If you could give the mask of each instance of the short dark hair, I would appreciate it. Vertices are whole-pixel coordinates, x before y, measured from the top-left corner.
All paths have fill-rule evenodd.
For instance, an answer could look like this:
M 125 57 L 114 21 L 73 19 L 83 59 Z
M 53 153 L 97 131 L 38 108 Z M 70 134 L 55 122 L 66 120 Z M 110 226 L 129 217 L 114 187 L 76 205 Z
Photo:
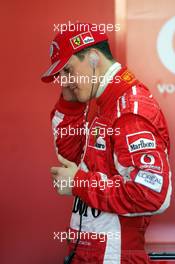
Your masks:
M 84 55 L 91 49 L 93 48 L 98 50 L 108 59 L 112 61 L 114 61 L 114 59 L 111 52 L 108 42 L 109 41 L 103 41 L 101 42 L 100 42 L 96 44 L 86 48 L 80 51 L 75 54 L 79 59 L 80 60 L 82 61 L 84 59 Z

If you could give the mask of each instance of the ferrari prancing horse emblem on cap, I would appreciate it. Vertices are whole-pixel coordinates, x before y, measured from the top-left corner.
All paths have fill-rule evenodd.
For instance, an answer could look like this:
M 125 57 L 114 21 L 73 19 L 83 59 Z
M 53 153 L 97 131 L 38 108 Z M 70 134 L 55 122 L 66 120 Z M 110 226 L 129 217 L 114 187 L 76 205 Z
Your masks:
M 79 46 L 81 45 L 81 39 L 78 37 L 77 37 L 73 40 L 76 45 Z

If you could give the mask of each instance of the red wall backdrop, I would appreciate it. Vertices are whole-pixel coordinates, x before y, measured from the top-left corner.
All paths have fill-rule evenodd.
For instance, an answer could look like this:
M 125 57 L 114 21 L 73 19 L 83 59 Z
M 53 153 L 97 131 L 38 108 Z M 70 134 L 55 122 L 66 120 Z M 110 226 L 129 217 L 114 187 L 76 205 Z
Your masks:
M 62 263 L 63 257 L 66 253 L 65 243 L 53 239 L 53 232 L 63 231 L 68 226 L 72 204 L 72 198 L 59 197 L 52 186 L 49 171 L 50 167 L 57 164 L 53 146 L 53 139 L 50 126 L 49 114 L 59 95 L 58 86 L 41 83 L 40 76 L 50 63 L 49 56 L 49 48 L 51 41 L 55 34 L 53 24 L 81 21 L 96 23 L 114 23 L 114 6 L 113 1 L 103 2 L 99 0 L 91 0 L 84 2 L 80 0 L 69 1 L 51 0 L 41 0 L 31 1 L 13 0 L 1 1 L 1 47 L 0 51 L 1 57 L 1 97 L 0 112 L 1 116 L 0 145 L 1 152 L 0 160 L 1 168 L 0 201 L 1 209 L 0 226 L 1 230 L 0 235 L 0 264 L 7 264 L 11 263 L 16 264 L 57 264 Z M 111 32 L 110 39 L 114 49 L 114 36 Z
M 174 128 L 172 111 L 173 107 L 174 94 L 160 94 L 156 88 L 155 83 L 162 76 L 162 81 L 173 82 L 174 76 L 166 71 L 156 56 L 155 37 L 165 20 L 173 14 L 166 13 L 166 17 L 162 17 L 157 23 L 150 43 L 148 30 L 153 26 L 149 17 L 145 18 L 144 28 L 142 27 L 143 18 L 139 23 L 134 19 L 146 4 L 150 3 L 149 10 L 154 18 L 158 12 L 150 0 L 140 7 L 137 0 L 127 1 L 120 0 L 112 1 L 89 0 L 85 3 L 79 0 L 66 2 L 53 0 L 27 2 L 20 0 L 8 0 L 0 3 L 1 37 L 1 47 L 0 51 L 1 59 L 1 102 L 0 106 L 1 124 L 0 137 L 1 141 L 0 146 L 1 151 L 0 158 L 1 171 L 0 198 L 0 263 L 5 264 L 30 264 L 54 264 L 62 263 L 63 257 L 66 253 L 66 244 L 54 239 L 53 232 L 64 231 L 68 225 L 72 203 L 72 198 L 59 197 L 52 186 L 49 170 L 51 166 L 57 164 L 53 146 L 53 139 L 50 126 L 49 114 L 59 95 L 59 89 L 54 85 L 41 83 L 40 78 L 41 74 L 49 64 L 49 47 L 51 40 L 55 34 L 53 24 L 79 21 L 97 23 L 112 23 L 121 22 L 121 31 L 115 34 L 109 33 L 112 51 L 123 64 L 126 60 L 130 67 L 144 82 L 148 84 L 159 101 L 168 119 L 171 134 L 172 144 L 174 144 L 173 132 Z M 162 243 L 166 240 L 167 245 L 174 247 L 175 240 L 171 234 L 175 227 L 174 210 L 173 206 L 163 215 L 155 218 L 147 236 L 148 245 L 158 241 Z M 172 5 L 169 11 L 173 10 L 173 0 L 168 0 Z M 172 147 L 171 160 L 174 161 L 174 155 Z M 162 240 L 160 230 L 165 234 Z M 165 10 L 165 6 L 161 5 L 160 10 Z M 149 52 L 151 44 L 151 57 Z M 154 62 L 151 60 L 154 55 Z M 161 229 L 157 227 L 159 223 Z

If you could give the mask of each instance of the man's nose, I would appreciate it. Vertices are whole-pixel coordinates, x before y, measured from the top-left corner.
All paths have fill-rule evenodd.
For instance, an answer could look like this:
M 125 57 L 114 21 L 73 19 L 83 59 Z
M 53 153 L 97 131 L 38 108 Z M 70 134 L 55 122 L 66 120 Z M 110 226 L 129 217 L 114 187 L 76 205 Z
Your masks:
M 62 71 L 61 69 L 60 74 L 61 86 L 64 87 L 68 87 L 69 83 L 68 78 L 68 76 L 63 69 Z
M 61 82 L 61 86 L 65 88 L 69 87 L 69 83 L 67 81 L 63 80 Z

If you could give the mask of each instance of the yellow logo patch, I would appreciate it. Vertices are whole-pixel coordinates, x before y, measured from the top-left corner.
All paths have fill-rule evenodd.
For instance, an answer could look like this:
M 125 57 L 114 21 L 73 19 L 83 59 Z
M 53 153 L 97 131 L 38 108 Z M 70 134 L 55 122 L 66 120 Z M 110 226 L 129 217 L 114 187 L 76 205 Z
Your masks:
M 121 80 L 122 79 L 127 82 L 130 83 L 134 81 L 135 79 L 135 78 L 134 74 L 129 71 L 125 71 L 121 76 Z

